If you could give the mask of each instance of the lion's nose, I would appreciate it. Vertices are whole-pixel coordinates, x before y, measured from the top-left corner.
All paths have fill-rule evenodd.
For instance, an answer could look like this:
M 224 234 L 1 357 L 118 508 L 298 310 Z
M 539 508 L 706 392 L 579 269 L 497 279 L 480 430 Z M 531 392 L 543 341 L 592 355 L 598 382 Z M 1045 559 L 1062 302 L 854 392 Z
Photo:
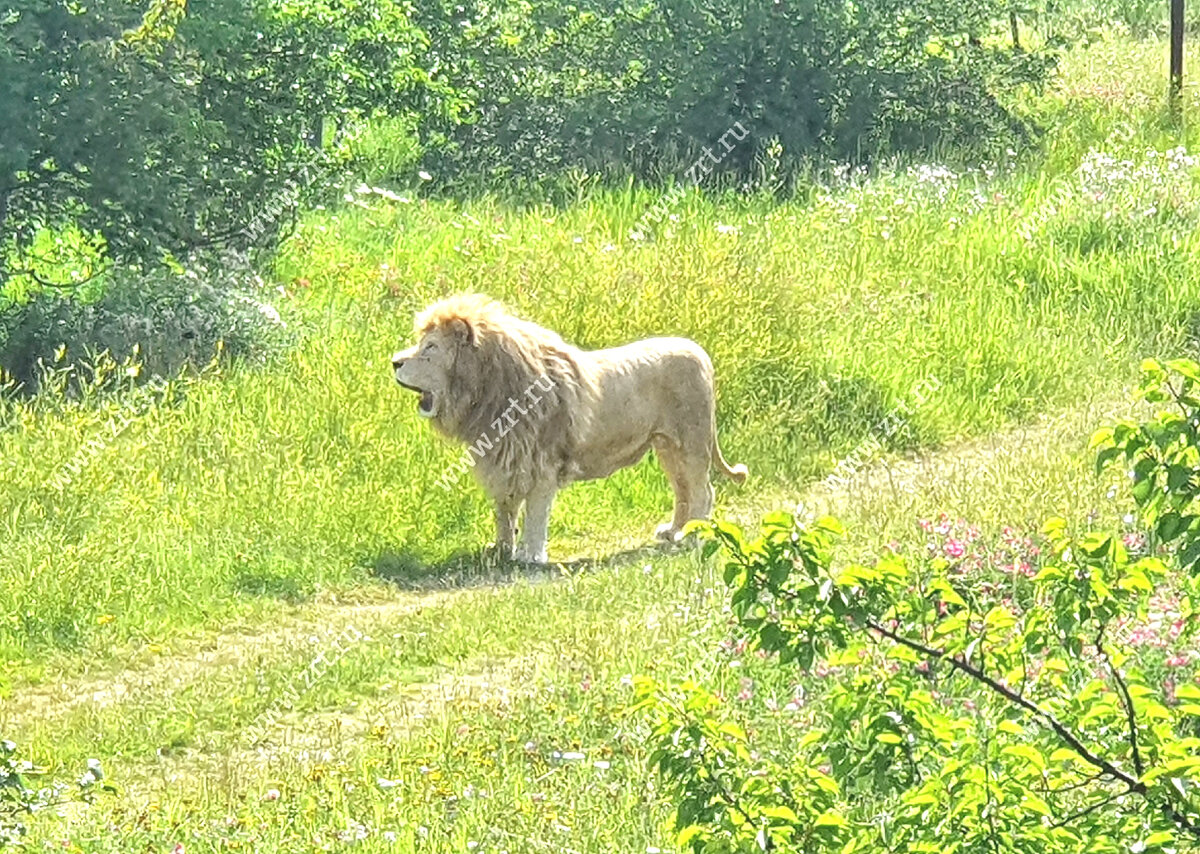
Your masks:
M 392 358 L 392 363 L 394 368 L 397 369 L 401 368 L 405 361 L 404 357 L 399 353 L 395 353 Z

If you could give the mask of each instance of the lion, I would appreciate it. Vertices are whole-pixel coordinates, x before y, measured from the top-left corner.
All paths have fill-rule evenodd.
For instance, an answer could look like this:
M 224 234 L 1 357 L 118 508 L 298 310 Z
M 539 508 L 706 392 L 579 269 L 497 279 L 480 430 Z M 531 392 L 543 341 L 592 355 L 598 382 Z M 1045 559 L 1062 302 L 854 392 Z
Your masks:
M 418 411 L 442 434 L 469 445 L 465 452 L 485 493 L 495 502 L 496 548 L 501 557 L 546 564 L 549 515 L 557 492 L 572 482 L 603 478 L 640 460 L 652 447 L 675 493 L 672 520 L 657 529 L 659 539 L 678 541 L 688 521 L 709 518 L 715 497 L 709 477 L 710 465 L 739 484 L 748 476 L 746 466 L 727 464 L 717 442 L 713 364 L 703 347 L 685 338 L 651 338 L 608 349 L 585 351 L 566 343 L 558 334 L 509 313 L 502 305 L 478 293 L 443 298 L 416 316 L 417 345 L 393 355 L 394 376 L 399 385 L 418 394 Z M 517 517 L 525 507 L 520 543 L 515 546 Z

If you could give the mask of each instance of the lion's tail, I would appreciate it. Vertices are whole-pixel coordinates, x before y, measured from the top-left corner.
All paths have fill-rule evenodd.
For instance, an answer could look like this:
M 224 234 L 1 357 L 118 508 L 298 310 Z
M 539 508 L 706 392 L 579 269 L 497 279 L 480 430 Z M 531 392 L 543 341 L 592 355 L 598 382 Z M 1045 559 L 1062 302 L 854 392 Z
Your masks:
M 736 483 L 740 484 L 744 482 L 748 475 L 748 468 L 743 464 L 739 463 L 731 466 L 725 459 L 721 451 L 714 431 L 713 435 L 712 450 L 712 455 L 713 461 L 721 472 Z

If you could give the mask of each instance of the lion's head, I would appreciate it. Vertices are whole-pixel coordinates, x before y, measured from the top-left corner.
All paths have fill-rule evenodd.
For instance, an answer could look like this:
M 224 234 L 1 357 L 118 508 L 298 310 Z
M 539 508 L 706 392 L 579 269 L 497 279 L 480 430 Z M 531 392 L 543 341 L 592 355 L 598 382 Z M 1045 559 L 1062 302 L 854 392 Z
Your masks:
M 453 409 L 453 396 L 462 393 L 461 389 L 456 390 L 455 371 L 462 348 L 471 345 L 473 337 L 470 328 L 461 323 L 436 326 L 422 333 L 415 347 L 394 354 L 392 358 L 396 381 L 402 386 L 419 394 L 418 413 L 425 418 L 438 419 Z
M 527 401 L 527 393 L 542 378 L 554 389 L 548 396 L 536 395 L 540 403 L 528 420 L 540 422 L 550 415 L 563 394 L 571 393 L 576 383 L 569 347 L 555 333 L 509 314 L 501 305 L 479 294 L 452 296 L 431 305 L 417 316 L 415 326 L 418 344 L 393 356 L 394 377 L 400 385 L 419 394 L 418 412 L 446 434 L 473 442 L 503 412 L 511 409 L 511 400 Z

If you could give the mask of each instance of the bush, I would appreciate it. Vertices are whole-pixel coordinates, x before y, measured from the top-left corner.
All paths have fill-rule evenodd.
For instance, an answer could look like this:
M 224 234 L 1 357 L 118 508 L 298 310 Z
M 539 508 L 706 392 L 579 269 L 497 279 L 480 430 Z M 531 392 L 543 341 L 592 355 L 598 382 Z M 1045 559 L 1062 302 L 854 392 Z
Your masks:
M 420 63 L 424 39 L 409 20 L 406 4 L 392 0 L 321 0 L 296 4 L 287 0 L 151 0 L 147 11 L 123 0 L 97 0 L 87 5 L 61 0 L 16 0 L 0 16 L 0 111 L 6 130 L 0 141 L 0 299 L 27 277 L 47 278 L 45 244 L 74 229 L 90 247 L 89 257 L 120 263 L 157 264 L 165 257 L 188 258 L 201 251 L 271 246 L 302 196 L 319 182 L 332 157 L 322 143 L 327 119 L 339 123 L 351 116 L 437 110 L 439 102 Z M 76 269 L 64 281 L 75 282 L 85 277 Z
M 166 271 L 142 272 L 126 268 L 110 273 L 92 293 L 41 291 L 23 303 L 0 312 L 0 366 L 26 394 L 38 391 L 44 370 L 74 374 L 70 387 L 95 384 L 95 366 L 100 353 L 142 378 L 173 376 L 185 367 L 202 367 L 218 356 L 233 359 L 262 358 L 287 343 L 289 332 L 275 308 L 263 301 L 263 282 L 250 274 L 201 268 L 179 273 Z
M 461 125 L 429 122 L 423 130 L 433 172 L 446 179 L 482 175 L 492 182 L 532 180 L 544 172 L 633 172 L 645 178 L 681 177 L 711 149 L 705 164 L 732 180 L 772 183 L 790 180 L 816 157 L 865 162 L 892 152 L 926 149 L 943 143 L 1001 151 L 1025 130 L 993 93 L 1021 83 L 1041 83 L 1051 63 L 1047 56 L 1014 49 L 1006 36 L 1008 3 L 925 0 L 918 2 L 827 3 L 760 0 L 730 6 L 699 0 L 667 0 L 655 3 L 564 3 L 521 0 L 501 5 L 456 2 L 427 7 L 419 14 L 443 73 L 471 104 Z M 727 129 L 741 129 L 718 145 Z
M 41 810 L 73 801 L 92 802 L 97 789 L 112 791 L 110 787 L 100 785 L 104 775 L 98 760 L 89 760 L 87 768 L 73 787 L 57 781 L 38 789 L 29 788 L 25 778 L 39 774 L 30 761 L 18 758 L 17 745 L 10 741 L 0 739 L 0 848 L 23 846 L 26 833 L 25 817 Z
M 1143 423 L 1125 420 L 1095 433 L 1090 444 L 1098 450 L 1097 469 L 1118 464 L 1127 472 L 1140 517 L 1149 529 L 1151 546 L 1160 546 L 1172 553 L 1182 568 L 1200 577 L 1200 365 L 1187 359 L 1170 360 L 1164 365 L 1151 358 L 1142 364 L 1143 376 L 1137 394 L 1150 403 L 1170 404 L 1170 409 Z

